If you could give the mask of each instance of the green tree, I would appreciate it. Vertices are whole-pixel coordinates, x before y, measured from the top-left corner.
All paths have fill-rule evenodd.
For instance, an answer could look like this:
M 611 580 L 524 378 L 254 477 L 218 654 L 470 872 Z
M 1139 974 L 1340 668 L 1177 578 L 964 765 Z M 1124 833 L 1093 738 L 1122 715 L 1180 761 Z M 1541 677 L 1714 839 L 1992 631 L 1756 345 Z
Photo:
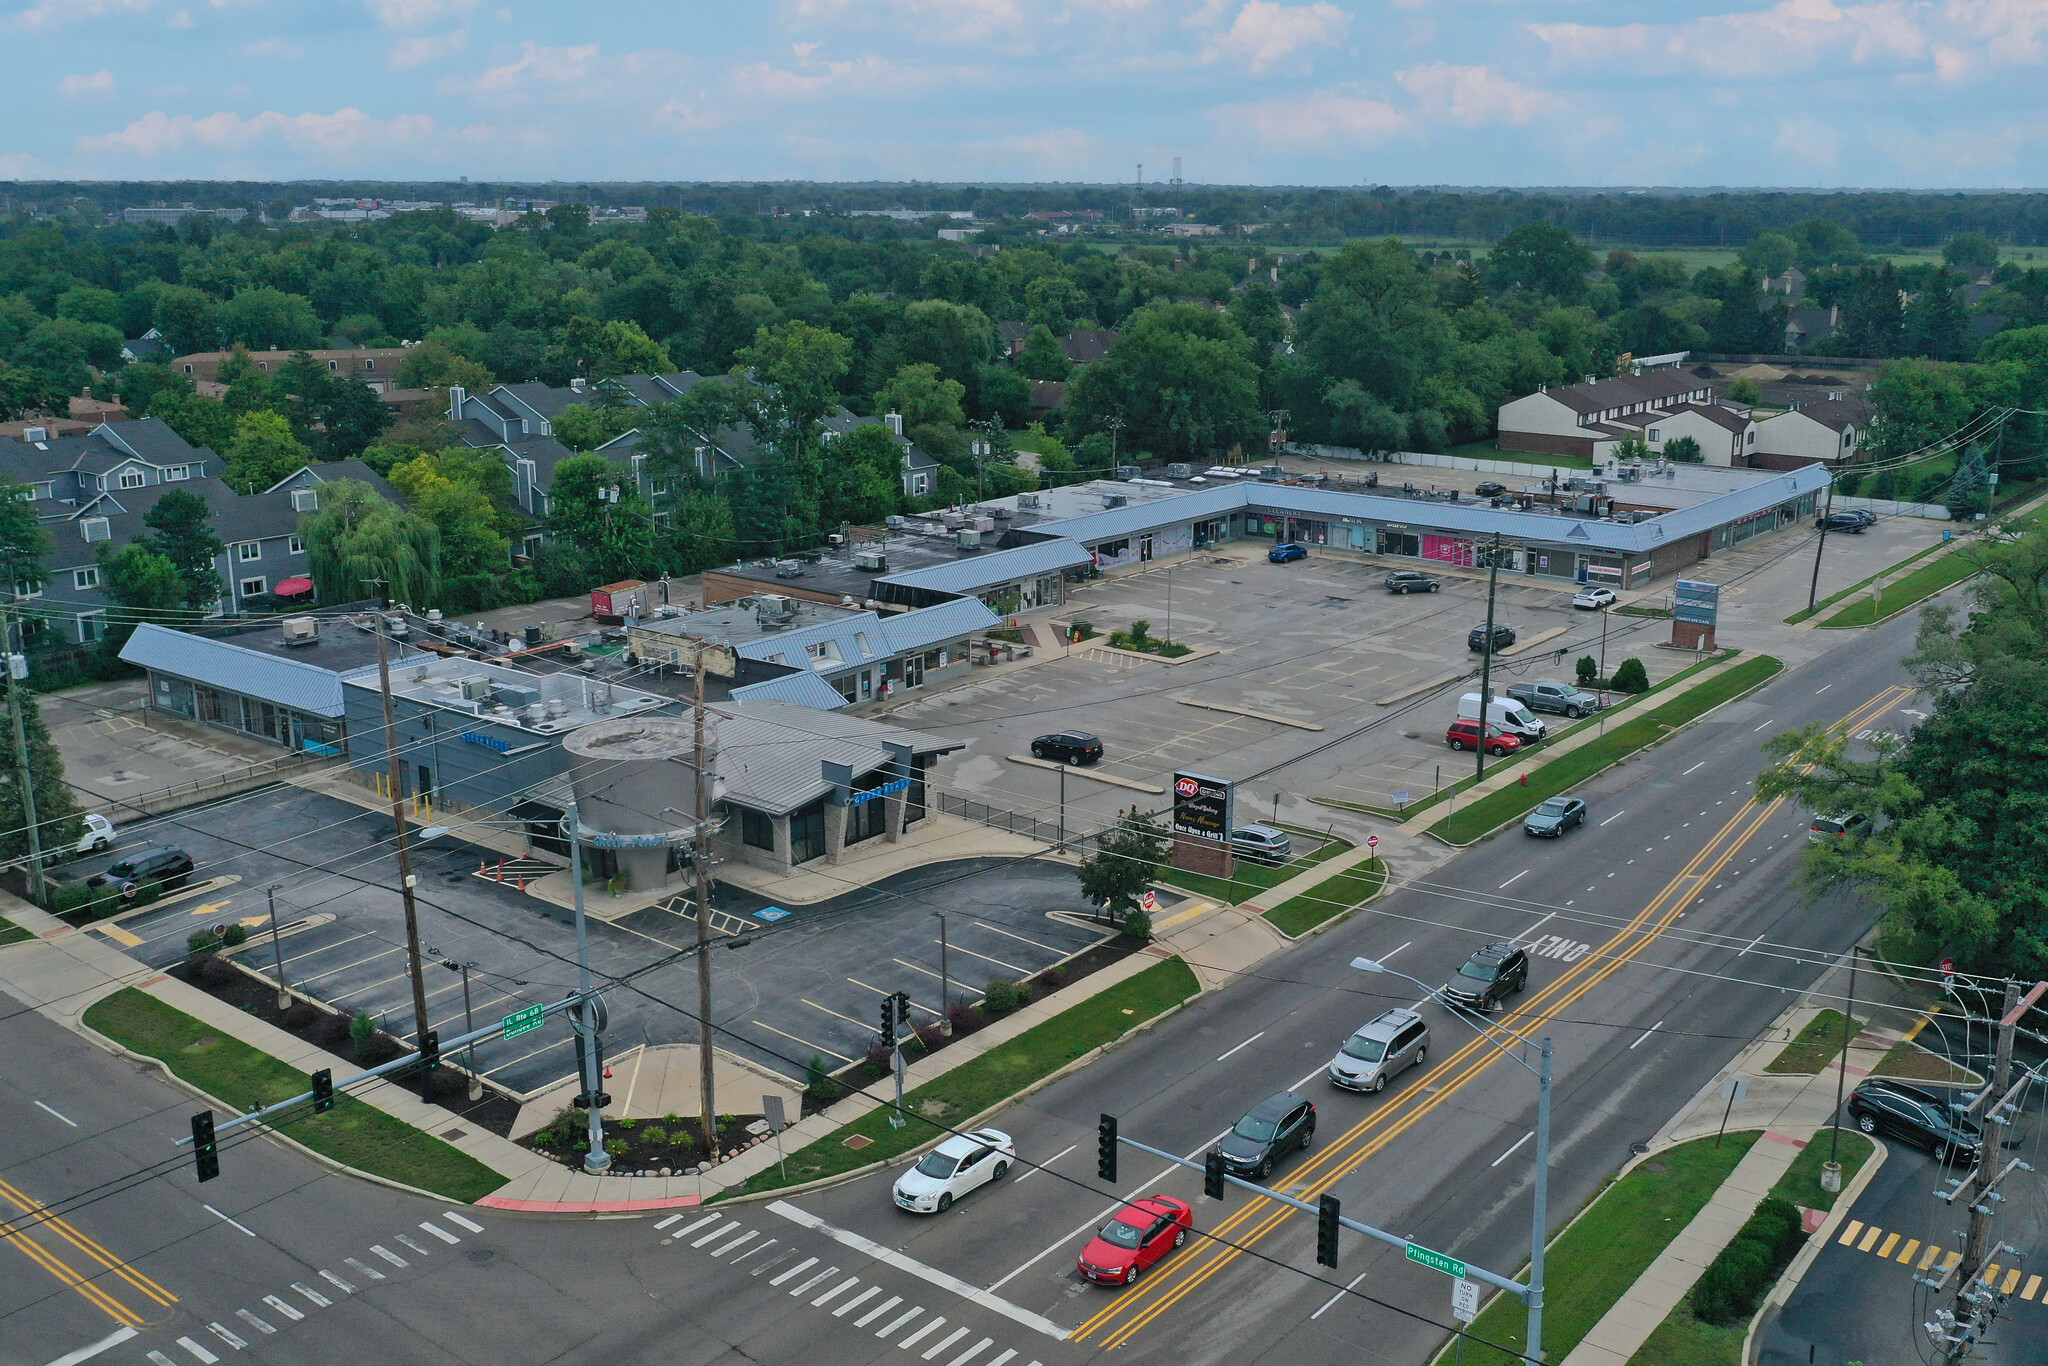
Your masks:
M 1662 453 L 1666 460 L 1679 463 L 1699 464 L 1704 462 L 1704 456 L 1699 443 L 1695 438 L 1688 436 L 1679 436 L 1664 442 Z
M 732 510 L 726 500 L 705 489 L 689 488 L 674 494 L 667 504 L 660 554 L 671 572 L 690 574 L 732 562 L 735 532 Z
M 556 438 L 573 450 L 587 452 L 614 439 L 635 426 L 646 410 L 622 407 L 578 403 L 566 406 L 551 419 L 551 427 Z
M 1016 371 L 1031 380 L 1063 382 L 1070 378 L 1072 367 L 1053 332 L 1044 324 L 1034 327 L 1028 336 L 1025 347 L 1016 359 Z
M 901 501 L 903 452 L 892 433 L 880 424 L 864 424 L 828 444 L 825 454 L 825 470 L 820 512 L 826 524 L 874 525 L 898 510 Z
M 935 365 L 942 374 L 965 385 L 972 383 L 980 367 L 995 354 L 995 333 L 992 323 L 979 307 L 934 298 L 906 305 L 901 321 L 886 344 L 893 348 L 897 365 L 923 362 Z
M 42 586 L 48 579 L 42 562 L 54 549 L 50 535 L 43 527 L 25 486 L 0 475 L 0 577 L 0 585 L 13 585 L 17 593 Z
M 113 291 L 87 286 L 74 286 L 59 296 L 56 302 L 56 316 L 81 322 L 94 323 L 118 328 L 120 320 L 120 298 Z
M 1967 232 L 1950 237 L 1942 246 L 1942 258 L 1948 266 L 1976 269 L 1992 269 L 1998 265 L 1999 248 L 1985 233 Z
M 1616 443 L 1613 454 L 1614 458 L 1621 461 L 1649 461 L 1655 459 L 1655 453 L 1641 436 L 1629 436 Z
M 1586 275 L 1595 265 L 1590 250 L 1559 225 L 1538 221 L 1523 224 L 1506 233 L 1489 251 L 1486 264 L 1492 287 L 1504 291 L 1519 291 L 1567 302 L 1581 298 L 1586 292 Z
M 1742 264 L 1756 271 L 1766 279 L 1776 278 L 1796 264 L 1799 256 L 1799 244 L 1790 234 L 1779 231 L 1767 231 L 1760 234 L 1740 250 L 1739 259 Z
M 1298 321 L 1296 342 L 1323 385 L 1349 379 L 1396 410 L 1406 412 L 1422 406 L 1426 378 L 1450 366 L 1458 339 L 1448 319 L 1435 307 L 1431 283 L 1417 267 L 1414 254 L 1396 240 L 1352 243 L 1325 262 L 1315 296 Z
M 990 364 L 982 367 L 978 387 L 980 404 L 987 417 L 1007 428 L 1018 428 L 1031 420 L 1033 410 L 1031 382 L 1016 370 L 1006 366 Z
M 159 291 L 154 308 L 153 325 L 162 335 L 173 357 L 218 349 L 221 343 L 221 323 L 219 306 L 216 300 L 203 290 L 182 285 L 170 285 Z
M 307 547 L 309 567 L 321 600 L 332 603 L 351 602 L 380 595 L 396 603 L 418 606 L 434 603 L 439 597 L 439 532 L 428 519 L 393 506 L 368 485 L 351 479 L 321 484 L 320 509 L 301 516 L 300 533 Z
M 226 452 L 227 461 L 223 479 L 232 487 L 246 494 L 264 491 L 314 459 L 313 453 L 296 439 L 286 418 L 274 412 L 258 411 L 244 414 L 236 424 L 235 435 Z
M 38 839 L 47 861 L 53 851 L 76 844 L 83 832 L 82 816 L 65 775 L 63 760 L 41 716 L 36 693 L 26 682 L 9 679 L 4 686 L 17 691 L 27 751 L 30 785 L 33 791 Z M 15 864 L 26 860 L 30 852 L 28 834 L 30 823 L 15 771 L 0 787 L 0 858 Z
M 509 567 L 509 543 L 491 492 L 470 475 L 473 452 L 445 453 L 426 452 L 392 467 L 389 477 L 393 485 L 406 496 L 413 512 L 435 525 L 440 543 L 439 595 L 433 604 L 460 612 L 495 607 L 501 599 L 500 579 Z
M 1120 924 L 1141 906 L 1140 900 L 1169 854 L 1168 842 L 1158 829 L 1135 811 L 1120 815 L 1115 829 L 1098 838 L 1095 853 L 1081 862 L 1078 871 L 1083 896 L 1108 918 Z
M 489 369 L 455 350 L 446 339 L 430 336 L 409 349 L 398 365 L 395 377 L 400 387 L 434 389 L 460 385 L 473 393 L 485 393 L 497 382 Z
M 1723 395 L 1731 402 L 1754 405 L 1761 401 L 1761 393 L 1754 380 L 1745 377 L 1741 377 L 1730 383 Z
M 145 525 L 150 528 L 149 548 L 169 561 L 182 585 L 182 605 L 199 612 L 211 611 L 222 594 L 216 559 L 226 548 L 212 525 L 212 512 L 204 497 L 188 490 L 174 489 L 165 492 L 144 516 Z
M 1981 446 L 1972 442 L 1959 459 L 1949 487 L 1946 505 L 1953 520 L 1968 520 L 1989 511 L 1990 497 L 1989 471 Z
M 893 412 L 902 416 L 906 429 L 928 426 L 962 428 L 966 421 L 963 405 L 966 389 L 960 382 L 943 377 L 935 364 L 920 363 L 902 367 L 876 394 L 873 411 L 878 416 Z
M 621 375 L 668 373 L 676 368 L 665 348 L 646 335 L 637 323 L 614 319 L 601 322 L 584 316 L 572 316 L 563 329 L 562 352 L 575 374 L 597 380 Z
M 1026 287 L 1024 293 L 1027 320 L 1050 330 L 1055 336 L 1064 335 L 1090 317 L 1091 305 L 1089 298 L 1075 283 L 1061 275 L 1045 275 L 1031 281 Z
M 228 450 L 236 435 L 235 417 L 221 402 L 187 390 L 170 388 L 157 393 L 150 401 L 145 415 L 161 420 L 190 445 L 218 453 Z
M 549 489 L 547 527 L 550 534 L 569 542 L 582 554 L 601 583 L 649 573 L 653 563 L 651 508 L 634 484 L 632 475 L 599 455 L 589 454 L 566 459 L 557 464 Z
M 141 416 L 147 414 L 154 399 L 160 394 L 168 392 L 187 393 L 195 389 L 191 379 L 161 362 L 141 362 L 124 367 L 117 377 L 117 393 L 132 415 Z
M 108 594 L 128 611 L 110 620 L 102 648 L 116 656 L 140 619 L 147 618 L 168 624 L 195 621 L 199 614 L 187 608 L 185 583 L 172 559 L 147 543 L 138 541 L 113 552 L 107 542 L 99 545 L 98 556 Z
M 241 289 L 218 310 L 218 324 L 229 343 L 247 346 L 253 350 L 292 350 L 321 346 L 326 335 L 308 299 L 263 285 Z
M 1265 423 L 1258 408 L 1259 373 L 1246 354 L 1243 337 L 1229 317 L 1196 305 L 1156 304 L 1131 317 L 1107 359 L 1084 368 L 1069 390 L 1068 426 L 1081 433 L 1101 429 L 1112 416 L 1122 415 L 1127 424 L 1126 438 L 1138 447 L 1170 456 L 1212 458 L 1260 437 Z

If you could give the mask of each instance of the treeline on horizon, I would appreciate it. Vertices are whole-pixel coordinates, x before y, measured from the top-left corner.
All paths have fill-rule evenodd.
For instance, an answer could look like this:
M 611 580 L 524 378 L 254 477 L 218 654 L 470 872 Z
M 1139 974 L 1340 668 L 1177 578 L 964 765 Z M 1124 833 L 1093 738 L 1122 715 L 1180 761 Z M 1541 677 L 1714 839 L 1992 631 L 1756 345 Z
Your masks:
M 866 239 L 931 236 L 930 225 L 871 219 L 851 224 L 833 216 L 854 209 L 970 210 L 988 217 L 1011 218 L 1046 210 L 1092 210 L 1128 222 L 1132 207 L 1177 207 L 1192 218 L 1225 226 L 1263 224 L 1264 241 L 1307 245 L 1389 235 L 1494 242 L 1525 222 L 1551 222 L 1594 244 L 1645 247 L 1741 247 L 1765 231 L 1787 229 L 1819 216 L 1838 222 L 1870 249 L 1927 249 L 1968 231 L 2012 247 L 2048 246 L 2048 192 L 1787 191 L 1762 189 L 1707 192 L 1472 188 L 1166 186 L 1162 184 L 994 184 L 762 182 L 448 181 L 195 181 L 12 182 L 1 195 L 15 212 L 93 217 L 153 204 L 243 209 L 277 218 L 314 197 L 490 203 L 533 199 L 584 203 L 598 209 L 630 205 L 667 208 L 721 218 L 728 232 L 769 240 L 851 231 Z

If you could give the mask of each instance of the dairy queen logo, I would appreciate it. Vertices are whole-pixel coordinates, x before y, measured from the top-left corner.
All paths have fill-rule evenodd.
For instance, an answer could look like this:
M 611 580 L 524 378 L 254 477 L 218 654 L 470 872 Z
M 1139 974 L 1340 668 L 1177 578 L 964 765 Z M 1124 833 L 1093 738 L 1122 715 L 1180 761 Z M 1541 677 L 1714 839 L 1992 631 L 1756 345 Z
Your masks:
M 1191 798 L 1197 795 L 1199 788 L 1198 784 L 1194 779 L 1182 777 L 1176 781 L 1176 793 L 1183 798 Z

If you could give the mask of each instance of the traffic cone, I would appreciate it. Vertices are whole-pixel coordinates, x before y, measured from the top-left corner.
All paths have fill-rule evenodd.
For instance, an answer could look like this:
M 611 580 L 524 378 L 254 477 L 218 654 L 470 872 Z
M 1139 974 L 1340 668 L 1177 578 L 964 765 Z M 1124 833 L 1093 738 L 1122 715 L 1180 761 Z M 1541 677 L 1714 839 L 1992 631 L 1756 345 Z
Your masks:
M 518 876 L 517 889 L 522 893 L 525 889 L 523 872 Z

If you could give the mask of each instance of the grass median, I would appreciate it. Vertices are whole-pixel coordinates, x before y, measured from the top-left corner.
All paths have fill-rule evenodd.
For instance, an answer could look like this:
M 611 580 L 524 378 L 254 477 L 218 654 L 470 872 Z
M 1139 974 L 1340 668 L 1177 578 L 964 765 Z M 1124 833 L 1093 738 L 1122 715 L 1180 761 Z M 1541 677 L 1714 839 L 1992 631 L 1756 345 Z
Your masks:
M 1301 893 L 1264 912 L 1264 917 L 1277 929 L 1291 937 L 1296 937 L 1334 917 L 1349 911 L 1378 893 L 1386 878 L 1384 861 L 1374 856 L 1365 862 L 1339 872 Z
M 1852 1039 L 1865 1027 L 1866 1021 L 1846 1021 L 1842 1012 L 1824 1008 L 1764 1069 L 1766 1073 L 1777 1075 L 1817 1075 L 1838 1055 L 1846 1039 Z
M 1433 833 L 1453 844 L 1469 843 L 1527 812 L 1546 798 L 1566 792 L 1612 764 L 1653 743 L 1715 707 L 1764 684 L 1785 668 L 1781 661 L 1769 656 L 1755 656 L 1737 663 L 1719 675 L 1609 729 L 1606 735 L 1526 772 L 1526 783 L 1510 784 L 1476 800 L 1430 828 Z
M 90 1006 L 83 1023 L 130 1050 L 162 1061 L 176 1076 L 238 1111 L 274 1103 L 310 1090 L 310 1076 L 241 1041 L 218 1033 L 205 1023 L 139 990 L 127 987 Z M 309 1109 L 281 1118 L 268 1127 L 345 1166 L 469 1204 L 505 1184 L 503 1176 L 445 1142 L 400 1121 L 354 1097 L 342 1094 L 331 1111 L 316 1115 Z
M 1551 1242 L 1546 1255 L 1544 1359 L 1561 1363 L 1709 1200 L 1761 1135 L 1752 1131 L 1727 1134 L 1717 1147 L 1713 1138 L 1695 1140 L 1659 1153 L 1614 1182 L 1577 1221 Z M 1522 1358 L 1484 1343 L 1496 1343 L 1518 1351 L 1526 1346 L 1526 1310 L 1519 1298 L 1504 1293 L 1495 1297 L 1469 1330 L 1476 1340 L 1465 1342 L 1461 1357 L 1466 1366 L 1518 1366 Z M 1440 1364 L 1452 1358 L 1448 1345 L 1437 1359 Z
M 1352 848 L 1350 842 L 1325 833 L 1290 824 L 1278 826 L 1297 840 L 1312 842 L 1312 847 L 1284 864 L 1265 864 L 1241 857 L 1235 861 L 1233 877 L 1228 879 L 1170 867 L 1160 869 L 1159 881 L 1224 904 L 1235 905 Z
M 1936 559 L 1885 585 L 1881 597 L 1860 598 L 1820 621 L 1819 629 L 1842 629 L 1866 626 L 1899 613 L 1973 576 L 1978 571 L 1966 553 L 1958 552 Z
M 900 1155 L 945 1135 L 950 1129 L 1008 1099 L 1079 1058 L 1194 995 L 1200 988 L 1191 970 L 1178 957 L 1159 962 L 1119 984 L 1050 1018 L 936 1079 L 905 1093 L 906 1124 L 902 1129 L 890 1129 L 891 1106 L 884 1106 L 787 1156 L 787 1180 L 776 1167 L 765 1169 L 732 1194 L 758 1194 L 834 1176 Z
M 34 938 L 31 932 L 7 919 L 0 916 L 0 946 L 12 943 L 24 941 Z
M 1875 574 L 1819 600 L 1812 609 L 1801 609 L 1783 619 L 1785 624 L 1795 625 L 1831 608 L 1874 583 L 1878 578 L 1894 574 L 1917 561 L 1943 550 L 1955 548 L 1953 543 L 1938 542 L 1914 553 Z

